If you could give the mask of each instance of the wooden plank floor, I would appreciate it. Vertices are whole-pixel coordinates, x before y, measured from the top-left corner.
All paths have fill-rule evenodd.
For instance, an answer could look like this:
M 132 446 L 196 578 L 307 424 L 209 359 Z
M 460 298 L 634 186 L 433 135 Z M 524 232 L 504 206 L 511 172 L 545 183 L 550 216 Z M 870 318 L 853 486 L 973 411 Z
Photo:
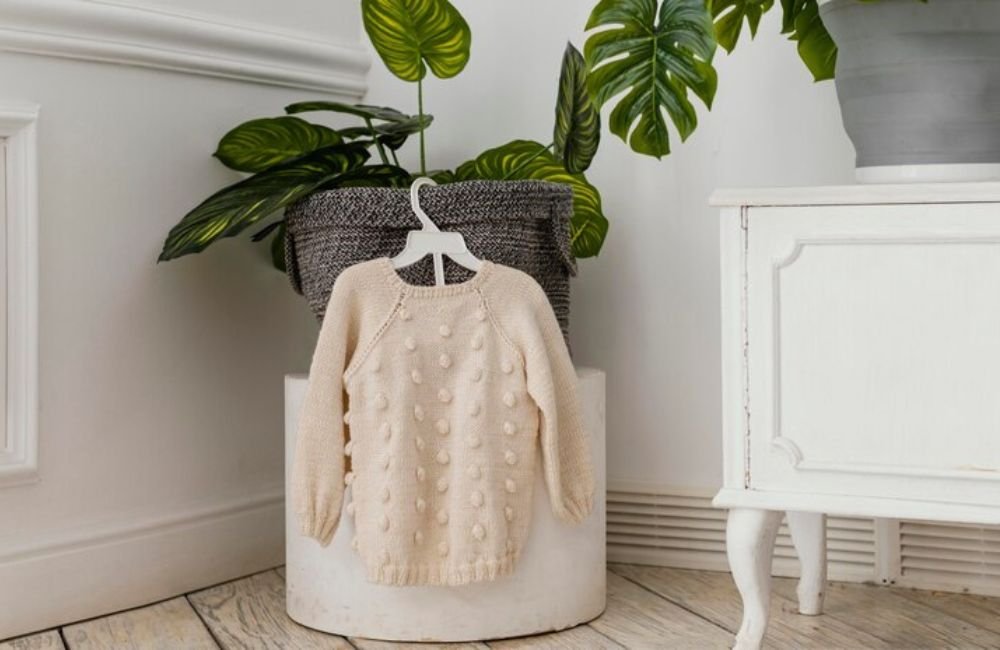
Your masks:
M 680 648 L 728 648 L 740 620 L 741 604 L 729 574 L 631 565 L 611 565 L 608 577 L 608 611 L 587 625 L 557 633 L 525 638 L 462 644 L 400 644 L 328 635 L 297 625 L 285 615 L 284 572 L 279 568 L 140 608 L 0 643 L 0 650 L 158 650 L 191 649 L 342 650 L 578 650 Z M 817 618 L 797 615 L 793 580 L 776 579 L 772 607 L 773 614 L 766 644 L 767 648 L 1000 648 L 1000 599 L 839 583 L 830 583 L 826 614 Z

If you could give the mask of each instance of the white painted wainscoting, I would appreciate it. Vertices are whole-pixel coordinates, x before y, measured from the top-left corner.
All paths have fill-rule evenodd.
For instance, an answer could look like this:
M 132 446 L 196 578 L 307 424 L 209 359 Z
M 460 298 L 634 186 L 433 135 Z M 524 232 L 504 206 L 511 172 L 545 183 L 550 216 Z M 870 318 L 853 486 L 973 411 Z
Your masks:
M 1000 527 L 844 517 L 829 517 L 827 523 L 829 578 L 833 580 L 890 584 L 898 586 L 1000 596 Z M 631 483 L 611 480 L 607 502 L 609 561 L 706 570 L 729 571 L 725 542 L 726 511 L 713 507 L 710 502 L 718 490 Z M 786 526 L 783 522 L 775 548 L 773 575 L 797 578 L 800 569 Z
M 204 197 L 241 177 L 210 157 L 219 138 L 236 123 L 279 113 L 286 104 L 305 99 L 360 100 L 368 67 L 355 0 L 294 0 L 258 7 L 233 0 L 4 0 L 0 7 L 0 162 L 3 193 L 0 299 L 8 336 L 0 338 L 0 376 L 4 426 L 0 431 L 0 639 L 137 606 L 275 566 L 283 560 L 283 374 L 307 368 L 317 329 L 313 315 L 282 274 L 270 268 L 266 247 L 232 239 L 203 254 L 156 265 L 157 255 L 167 230 Z
M 37 106 L 29 103 L 0 103 L 0 140 L 3 146 L 0 158 L 0 270 L 0 383 L 0 477 L 0 487 L 29 483 L 37 480 L 38 424 L 37 377 L 38 373 L 37 338 L 38 246 Z

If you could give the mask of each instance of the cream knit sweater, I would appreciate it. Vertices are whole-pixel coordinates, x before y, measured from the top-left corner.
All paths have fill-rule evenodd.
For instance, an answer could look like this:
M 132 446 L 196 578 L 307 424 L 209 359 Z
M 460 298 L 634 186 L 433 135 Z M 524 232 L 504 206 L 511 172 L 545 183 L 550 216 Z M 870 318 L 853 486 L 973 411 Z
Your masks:
M 311 365 L 309 385 L 300 422 L 291 494 L 302 532 L 328 545 L 337 529 L 346 484 L 352 497 L 345 510 L 355 521 L 354 546 L 366 564 L 369 581 L 395 585 L 456 585 L 495 579 L 512 571 L 529 529 L 536 460 L 539 450 L 552 508 L 559 519 L 577 523 L 591 512 L 594 484 L 587 439 L 581 425 L 574 371 L 559 328 L 545 295 L 530 275 L 488 262 L 467 282 L 439 287 L 414 286 L 403 282 L 386 257 L 347 268 L 336 281 Z

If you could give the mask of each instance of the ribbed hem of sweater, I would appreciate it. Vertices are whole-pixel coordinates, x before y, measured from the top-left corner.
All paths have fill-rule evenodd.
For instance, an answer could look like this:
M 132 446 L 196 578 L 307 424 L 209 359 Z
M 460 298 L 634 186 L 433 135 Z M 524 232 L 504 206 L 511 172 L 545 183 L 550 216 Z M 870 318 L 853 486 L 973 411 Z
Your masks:
M 510 554 L 493 559 L 481 559 L 473 563 L 455 565 L 442 563 L 432 564 L 367 564 L 367 578 L 369 582 L 390 586 L 458 586 L 482 582 L 488 582 L 513 574 L 517 560 L 517 554 Z

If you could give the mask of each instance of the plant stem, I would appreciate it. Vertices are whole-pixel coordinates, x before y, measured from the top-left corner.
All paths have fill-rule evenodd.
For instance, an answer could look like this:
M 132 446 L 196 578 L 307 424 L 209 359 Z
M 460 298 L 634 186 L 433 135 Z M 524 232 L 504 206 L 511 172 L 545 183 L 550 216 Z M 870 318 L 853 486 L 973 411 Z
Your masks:
M 545 146 L 513 169 L 503 176 L 501 180 L 506 180 L 524 168 L 534 160 L 554 146 L 554 142 Z
M 376 144 L 383 164 L 389 165 L 383 145 L 379 139 L 372 122 L 371 118 L 365 118 L 366 125 L 371 133 L 372 137 Z
M 420 162 L 421 174 L 422 176 L 426 175 L 426 163 L 425 140 L 424 130 L 422 127 L 419 133 L 420 155 Z M 423 96 L 422 79 L 418 79 L 418 113 L 421 126 L 423 123 L 424 112 L 423 107 Z
M 398 167 L 400 166 L 400 164 L 396 153 L 394 149 L 390 149 L 390 153 L 392 157 L 394 165 Z

